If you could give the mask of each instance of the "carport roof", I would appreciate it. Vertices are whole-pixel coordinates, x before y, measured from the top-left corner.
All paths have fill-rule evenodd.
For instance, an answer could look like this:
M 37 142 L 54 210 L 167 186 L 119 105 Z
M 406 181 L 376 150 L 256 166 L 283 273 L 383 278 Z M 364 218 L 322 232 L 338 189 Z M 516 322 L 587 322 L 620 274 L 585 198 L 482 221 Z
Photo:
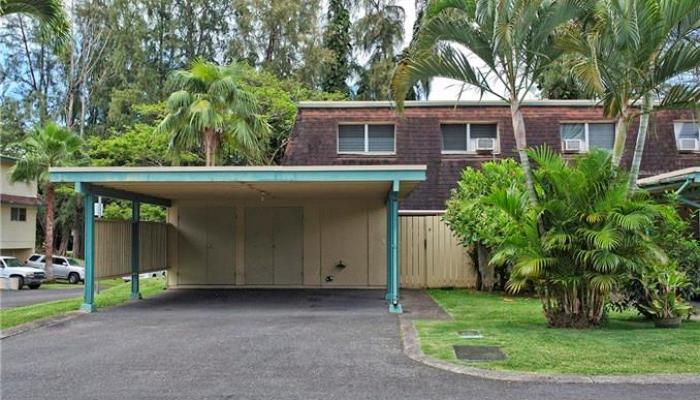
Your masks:
M 58 183 L 75 183 L 77 190 L 105 196 L 152 203 L 168 206 L 171 200 L 179 199 L 212 198 L 251 198 L 265 196 L 285 198 L 362 195 L 386 194 L 390 190 L 400 190 L 400 196 L 404 196 L 426 178 L 426 165 L 334 165 L 330 166 L 199 167 L 74 167 L 50 169 L 50 181 Z

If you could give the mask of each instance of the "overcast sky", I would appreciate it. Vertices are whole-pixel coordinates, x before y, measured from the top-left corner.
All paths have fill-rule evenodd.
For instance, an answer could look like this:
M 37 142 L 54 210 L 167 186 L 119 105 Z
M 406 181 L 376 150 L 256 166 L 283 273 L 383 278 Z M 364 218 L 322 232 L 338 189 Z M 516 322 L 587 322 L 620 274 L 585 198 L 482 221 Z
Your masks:
M 431 100 L 458 100 L 461 87 L 460 82 L 442 78 L 435 78 L 432 82 L 431 92 L 429 98 Z M 413 26 L 415 19 L 415 0 L 397 0 L 396 3 L 404 8 L 406 17 L 405 20 L 405 33 L 404 37 L 406 46 L 410 42 L 412 34 Z M 461 96 L 461 100 L 478 100 L 480 96 L 479 92 L 473 89 L 467 87 Z M 488 100 L 497 99 L 494 95 L 484 94 L 482 98 Z

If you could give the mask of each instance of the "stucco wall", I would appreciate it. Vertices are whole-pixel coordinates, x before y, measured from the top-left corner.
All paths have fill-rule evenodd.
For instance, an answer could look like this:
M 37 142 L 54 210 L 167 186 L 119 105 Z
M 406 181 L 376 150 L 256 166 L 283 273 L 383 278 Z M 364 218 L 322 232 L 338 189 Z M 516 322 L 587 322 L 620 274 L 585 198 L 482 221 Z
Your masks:
M 251 202 L 212 202 L 178 201 L 169 209 L 168 222 L 173 227 L 169 233 L 168 242 L 169 285 L 177 287 L 202 286 L 252 286 L 245 278 L 251 266 L 246 265 L 246 207 L 261 213 L 272 212 L 275 207 L 297 207 L 303 209 L 301 250 L 301 275 L 299 284 L 267 284 L 253 286 L 332 287 L 384 287 L 386 282 L 386 214 L 383 199 L 369 200 L 337 200 L 280 201 L 270 200 Z M 183 217 L 186 212 L 192 214 L 194 207 L 203 211 L 199 219 L 207 222 L 198 227 L 187 226 L 192 216 Z M 215 260 L 207 267 L 204 260 L 196 261 L 209 256 L 191 257 L 193 249 L 204 247 L 209 249 L 197 254 L 213 254 Z M 232 220 L 231 224 L 214 224 L 205 210 L 220 214 L 224 220 Z M 296 258 L 294 249 L 286 249 L 282 252 Z M 222 249 L 221 237 L 225 237 L 229 247 Z M 339 268 L 335 265 L 341 262 L 346 268 Z M 203 235 L 210 235 L 209 239 L 201 239 Z
M 36 207 L 30 206 L 15 206 L 3 203 L 0 207 L 0 248 L 5 249 L 33 249 L 35 245 L 36 231 L 36 219 L 37 211 Z M 26 208 L 26 221 L 11 221 L 11 207 L 19 207 Z

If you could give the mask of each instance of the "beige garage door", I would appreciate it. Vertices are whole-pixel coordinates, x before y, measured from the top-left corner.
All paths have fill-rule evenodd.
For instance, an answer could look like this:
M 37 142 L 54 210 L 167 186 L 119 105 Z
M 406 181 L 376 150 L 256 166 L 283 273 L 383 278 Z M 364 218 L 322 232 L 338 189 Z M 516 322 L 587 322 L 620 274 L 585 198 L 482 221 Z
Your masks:
M 301 285 L 303 281 L 303 209 L 299 207 L 248 207 L 245 211 L 245 284 L 250 285 Z
M 178 247 L 179 266 L 178 271 L 178 284 L 210 285 L 227 285 L 234 284 L 235 278 L 234 255 L 235 209 L 230 207 L 183 207 L 178 210 L 178 230 L 179 234 Z

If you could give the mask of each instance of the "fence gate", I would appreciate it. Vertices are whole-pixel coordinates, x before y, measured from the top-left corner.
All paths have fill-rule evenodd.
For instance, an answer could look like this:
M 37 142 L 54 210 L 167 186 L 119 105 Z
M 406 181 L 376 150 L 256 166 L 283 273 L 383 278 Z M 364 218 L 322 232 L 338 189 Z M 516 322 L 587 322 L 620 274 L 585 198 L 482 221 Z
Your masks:
M 401 215 L 400 220 L 400 271 L 401 287 L 408 288 L 464 287 L 469 288 L 476 288 L 477 274 L 468 251 L 460 244 L 448 226 L 444 223 L 439 215 Z

